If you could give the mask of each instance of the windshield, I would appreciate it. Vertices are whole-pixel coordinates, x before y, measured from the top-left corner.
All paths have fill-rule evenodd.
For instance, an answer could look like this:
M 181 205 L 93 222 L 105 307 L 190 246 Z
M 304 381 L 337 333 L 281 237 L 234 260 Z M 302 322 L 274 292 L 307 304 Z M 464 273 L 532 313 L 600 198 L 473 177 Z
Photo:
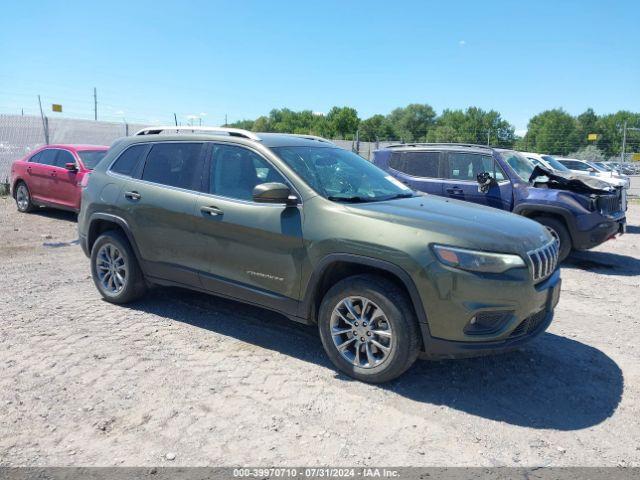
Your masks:
M 516 152 L 512 151 L 504 151 L 500 152 L 503 158 L 521 179 L 529 183 L 529 179 L 534 169 L 534 164 L 529 160 L 525 157 Z
M 557 160 L 552 156 L 548 155 L 542 155 L 542 158 L 549 164 L 552 169 L 559 171 L 565 172 L 569 172 L 570 170 L 564 165 Z
M 312 188 L 323 197 L 336 201 L 360 202 L 377 201 L 413 196 L 412 190 L 363 158 L 351 152 L 338 148 L 314 147 L 275 147 L 271 149 Z
M 77 151 L 85 167 L 90 170 L 93 170 L 100 161 L 106 154 L 108 150 L 86 150 L 82 151 Z
M 589 162 L 589 165 L 593 167 L 595 169 L 600 172 L 607 172 L 608 170 L 604 167 L 597 163 L 593 162 Z

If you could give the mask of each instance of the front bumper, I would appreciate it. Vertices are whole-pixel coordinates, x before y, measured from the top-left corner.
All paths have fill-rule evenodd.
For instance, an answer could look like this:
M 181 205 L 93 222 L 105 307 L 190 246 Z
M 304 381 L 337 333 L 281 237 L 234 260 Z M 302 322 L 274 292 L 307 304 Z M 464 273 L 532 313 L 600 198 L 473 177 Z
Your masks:
M 579 250 L 586 250 L 598 246 L 616 234 L 622 234 L 626 232 L 626 217 L 621 217 L 623 218 L 606 220 L 600 223 L 592 229 L 584 231 L 576 230 L 571 232 L 573 247 Z
M 440 271 L 442 267 L 438 267 L 439 278 L 436 277 L 437 295 L 424 303 L 427 321 L 420 324 L 423 341 L 423 357 L 433 358 L 469 356 L 508 350 L 526 343 L 546 330 L 553 318 L 555 307 L 559 299 L 561 284 L 560 273 L 558 269 L 548 278 L 538 284 L 533 284 L 530 280 L 527 271 L 512 274 L 511 278 L 489 278 L 460 271 Z M 469 330 L 470 323 L 484 313 L 502 315 L 502 319 L 491 332 L 484 333 L 474 333 Z

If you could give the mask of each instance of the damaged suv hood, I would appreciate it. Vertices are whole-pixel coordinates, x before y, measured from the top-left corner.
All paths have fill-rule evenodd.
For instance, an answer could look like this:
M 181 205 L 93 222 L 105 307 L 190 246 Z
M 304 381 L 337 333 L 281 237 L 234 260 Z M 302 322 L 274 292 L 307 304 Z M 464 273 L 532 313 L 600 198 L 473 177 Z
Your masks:
M 533 184 L 546 184 L 551 188 L 563 189 L 580 193 L 609 193 L 616 190 L 611 184 L 594 177 L 566 172 L 554 171 L 538 165 L 534 169 L 528 181 Z

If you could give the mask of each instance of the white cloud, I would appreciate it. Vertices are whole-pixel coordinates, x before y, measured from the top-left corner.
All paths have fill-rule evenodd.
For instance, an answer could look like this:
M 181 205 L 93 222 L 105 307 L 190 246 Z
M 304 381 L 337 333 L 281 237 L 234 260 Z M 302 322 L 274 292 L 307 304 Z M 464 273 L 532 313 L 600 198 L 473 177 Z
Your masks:
M 522 137 L 527 133 L 527 129 L 517 129 L 514 131 L 515 135 Z

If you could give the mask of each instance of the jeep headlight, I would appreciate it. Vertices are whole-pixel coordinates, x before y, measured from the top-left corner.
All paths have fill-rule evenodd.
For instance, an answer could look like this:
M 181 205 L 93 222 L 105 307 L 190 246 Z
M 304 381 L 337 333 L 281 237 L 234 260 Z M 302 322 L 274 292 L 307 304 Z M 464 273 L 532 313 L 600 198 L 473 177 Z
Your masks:
M 488 273 L 502 273 L 511 269 L 525 267 L 525 263 L 521 256 L 510 254 L 495 253 L 471 250 L 440 245 L 433 245 L 433 250 L 440 262 L 446 265 L 464 270 Z

